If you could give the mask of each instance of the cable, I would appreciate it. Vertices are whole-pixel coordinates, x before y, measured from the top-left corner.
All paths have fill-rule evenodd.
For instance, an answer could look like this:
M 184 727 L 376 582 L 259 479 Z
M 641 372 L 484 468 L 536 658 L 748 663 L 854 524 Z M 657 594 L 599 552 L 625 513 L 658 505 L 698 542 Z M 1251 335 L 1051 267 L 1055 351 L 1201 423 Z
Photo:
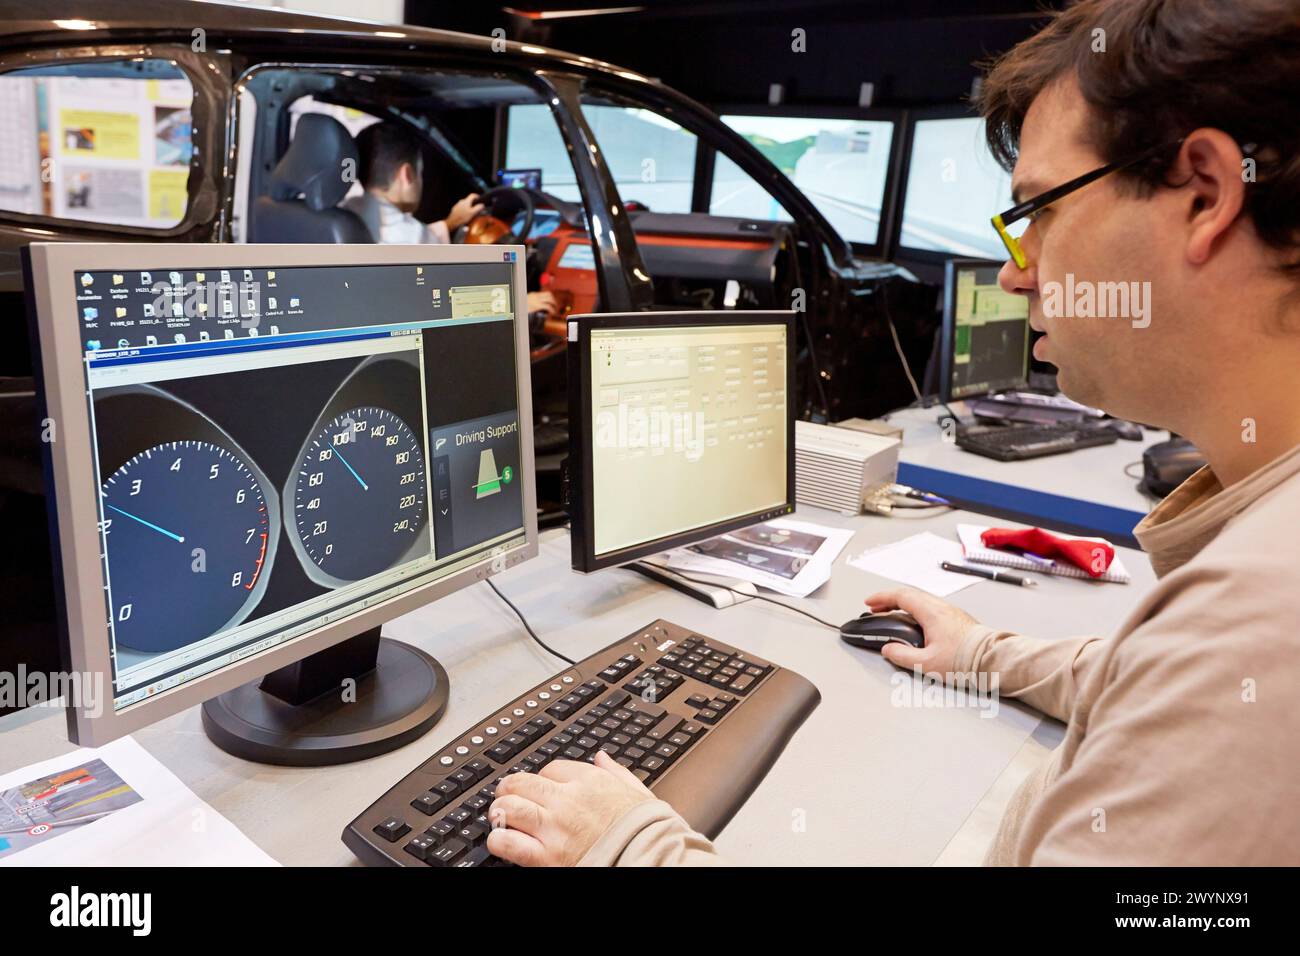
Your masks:
M 924 399 L 908 363 L 892 318 L 886 313 L 886 318 L 895 349 L 917 403 L 922 403 Z
M 660 568 L 691 582 L 709 587 L 717 587 L 748 598 L 755 598 L 803 615 L 824 626 L 839 632 L 840 625 L 831 623 L 809 612 L 798 607 L 757 593 L 753 594 L 716 582 L 692 577 L 678 570 L 661 565 L 654 565 Z
M 540 639 L 529 624 L 524 615 L 514 603 L 499 590 L 490 578 L 484 581 L 494 592 L 516 615 L 534 641 L 550 654 L 566 662 L 571 666 L 577 666 L 575 661 L 553 649 Z

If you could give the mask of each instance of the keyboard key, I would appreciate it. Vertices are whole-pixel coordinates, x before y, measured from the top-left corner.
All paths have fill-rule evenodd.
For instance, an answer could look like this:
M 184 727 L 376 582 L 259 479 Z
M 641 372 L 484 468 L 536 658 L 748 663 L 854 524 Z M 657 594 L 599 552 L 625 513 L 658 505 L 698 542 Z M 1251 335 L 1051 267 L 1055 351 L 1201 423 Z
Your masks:
M 655 748 L 655 754 L 667 761 L 672 761 L 679 754 L 679 749 L 671 744 L 664 743 Z
M 426 815 L 431 816 L 446 804 L 446 798 L 439 793 L 430 792 L 421 795 L 411 802 L 411 806 Z
M 444 819 L 436 822 L 428 827 L 425 831 L 425 835 L 431 838 L 438 844 L 455 832 L 456 826 L 452 823 Z
M 450 775 L 448 779 L 455 781 L 462 789 L 467 789 L 477 782 L 477 776 L 471 771 L 465 768 L 461 768 Z
M 392 843 L 409 833 L 411 828 L 403 821 L 394 817 L 389 817 L 373 828 L 373 832 Z
M 453 865 L 458 868 L 490 865 L 496 858 L 491 856 L 485 845 L 473 847 L 467 854 Z
M 460 785 L 454 781 L 447 779 L 437 784 L 433 789 L 436 792 L 449 799 L 458 795 L 461 791 Z
M 471 845 L 486 837 L 490 829 L 475 821 L 468 824 L 457 832 L 456 838 L 462 840 Z
M 425 862 L 427 855 L 437 848 L 438 842 L 429 836 L 422 834 L 412 839 L 407 845 L 403 848 L 418 859 Z
M 430 853 L 426 861 L 433 865 L 444 866 L 453 864 L 469 850 L 468 845 L 459 839 L 452 838 L 446 841 Z

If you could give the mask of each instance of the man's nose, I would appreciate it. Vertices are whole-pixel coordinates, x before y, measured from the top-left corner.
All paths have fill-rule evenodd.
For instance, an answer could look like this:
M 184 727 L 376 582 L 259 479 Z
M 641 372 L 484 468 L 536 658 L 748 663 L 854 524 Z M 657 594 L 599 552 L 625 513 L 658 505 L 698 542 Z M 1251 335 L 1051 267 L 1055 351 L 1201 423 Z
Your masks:
M 999 284 L 1004 291 L 1010 294 L 1028 295 L 1034 292 L 1036 288 L 1036 274 L 1035 267 L 1032 263 L 1022 270 L 1016 263 L 1014 259 L 1008 259 L 1000 269 L 998 277 Z

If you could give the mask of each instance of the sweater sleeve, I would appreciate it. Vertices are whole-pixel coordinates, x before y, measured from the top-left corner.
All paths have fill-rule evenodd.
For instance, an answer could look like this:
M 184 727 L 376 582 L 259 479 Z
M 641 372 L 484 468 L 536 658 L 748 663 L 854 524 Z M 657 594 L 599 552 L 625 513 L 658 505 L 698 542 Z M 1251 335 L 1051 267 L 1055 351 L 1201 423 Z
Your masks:
M 719 866 L 727 864 L 716 852 L 711 842 L 694 830 L 665 801 L 655 800 L 640 804 L 628 811 L 605 832 L 579 862 L 579 866 Z
M 1165 611 L 1123 638 L 1117 650 L 1114 674 L 1091 707 L 1084 736 L 1069 768 L 1046 788 L 1022 825 L 1016 862 L 1038 865 L 1175 866 L 1289 866 L 1300 862 L 1300 816 L 1294 811 L 1298 778 L 1294 755 L 1300 720 L 1294 704 L 1299 686 L 1294 625 L 1294 582 L 1278 571 L 1261 568 L 1256 576 L 1259 594 L 1244 594 L 1232 574 L 1179 596 Z
M 996 693 L 1021 700 L 1055 719 L 1068 721 L 1080 688 L 1093 667 L 1103 658 L 1106 640 L 1094 637 L 1047 639 L 1025 636 L 982 626 L 965 638 L 956 655 L 956 672 L 996 675 Z

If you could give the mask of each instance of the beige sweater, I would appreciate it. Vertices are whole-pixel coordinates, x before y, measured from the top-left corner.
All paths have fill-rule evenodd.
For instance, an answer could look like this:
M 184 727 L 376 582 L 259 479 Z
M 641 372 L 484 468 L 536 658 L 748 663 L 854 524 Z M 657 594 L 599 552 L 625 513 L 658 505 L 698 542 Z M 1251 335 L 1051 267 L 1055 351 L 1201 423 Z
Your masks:
M 1206 467 L 1162 502 L 1135 530 L 1160 580 L 1111 638 L 1042 639 L 981 628 L 960 647 L 956 670 L 999 672 L 1000 690 L 1068 723 L 1065 738 L 1044 767 L 1024 783 L 1008 808 L 985 863 L 1003 865 L 1300 865 L 1300 453 L 1300 446 L 1226 490 Z M 634 809 L 612 827 L 582 860 L 583 865 L 717 864 L 712 845 L 657 800 Z

